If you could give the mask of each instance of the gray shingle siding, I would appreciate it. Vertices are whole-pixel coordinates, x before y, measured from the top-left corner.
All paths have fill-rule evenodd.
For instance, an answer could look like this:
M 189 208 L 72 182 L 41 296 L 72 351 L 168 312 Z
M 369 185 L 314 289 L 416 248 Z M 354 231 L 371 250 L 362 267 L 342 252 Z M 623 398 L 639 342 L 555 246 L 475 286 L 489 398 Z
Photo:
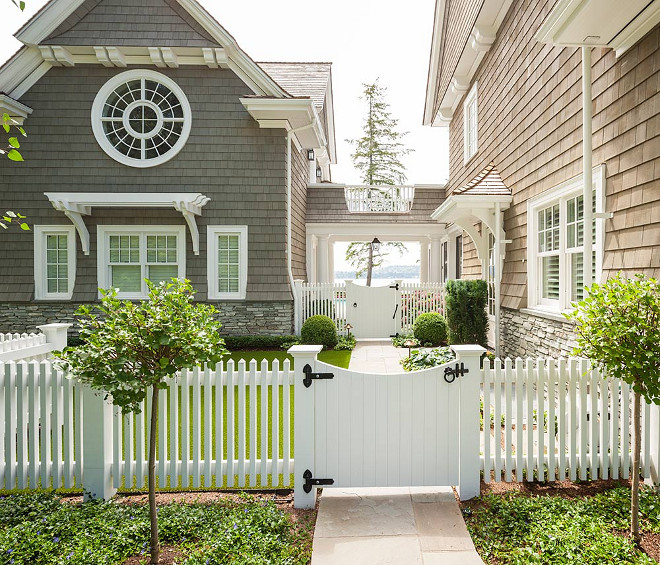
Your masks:
M 309 176 L 309 164 L 305 149 L 299 152 L 292 144 L 292 267 L 293 275 L 295 279 L 307 280 L 306 267 L 306 218 L 307 196 L 307 180 Z
M 216 47 L 220 46 L 201 25 L 197 22 L 174 0 L 87 0 L 42 43 L 56 45 L 132 46 L 159 46 Z
M 63 213 L 54 210 L 43 192 L 200 192 L 212 198 L 196 221 L 200 232 L 200 256 L 193 255 L 187 228 L 187 275 L 199 291 L 198 299 L 206 300 L 206 226 L 210 224 L 248 225 L 248 278 L 247 301 L 291 301 L 286 268 L 286 140 L 284 130 L 260 128 L 244 109 L 238 98 L 249 90 L 232 71 L 199 67 L 160 70 L 179 84 L 190 101 L 193 119 L 192 131 L 186 144 L 178 155 L 162 165 L 145 169 L 132 168 L 116 162 L 104 153 L 93 136 L 90 119 L 91 106 L 100 86 L 122 69 L 109 69 L 99 66 L 77 66 L 72 68 L 53 68 L 20 99 L 34 110 L 26 124 L 29 135 L 22 148 L 26 163 L 0 162 L 3 208 L 19 210 L 28 216 L 30 225 L 71 225 Z M 96 299 L 96 227 L 98 223 L 147 225 L 160 224 L 185 225 L 182 215 L 173 210 L 95 208 L 85 220 L 91 236 L 91 254 L 84 257 L 77 239 L 78 252 L 77 277 L 73 301 L 87 301 Z M 33 257 L 33 234 L 9 229 L 2 234 L 1 261 L 7 267 L 0 280 L 0 302 L 32 301 L 34 297 Z

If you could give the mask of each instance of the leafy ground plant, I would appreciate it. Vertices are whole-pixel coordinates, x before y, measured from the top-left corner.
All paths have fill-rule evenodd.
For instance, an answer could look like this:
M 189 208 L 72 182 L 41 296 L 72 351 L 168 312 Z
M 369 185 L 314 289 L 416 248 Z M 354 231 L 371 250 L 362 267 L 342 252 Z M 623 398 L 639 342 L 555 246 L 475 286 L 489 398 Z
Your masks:
M 133 556 L 147 556 L 150 534 L 149 510 L 145 504 L 124 504 L 97 500 L 83 503 L 70 503 L 50 493 L 25 493 L 0 498 L 0 563 L 7 564 L 120 564 Z M 177 549 L 179 554 L 185 556 L 179 562 L 187 565 L 210 564 L 245 564 L 302 565 L 310 562 L 313 512 L 309 520 L 298 520 L 295 525 L 289 515 L 271 502 L 244 495 L 238 500 L 225 499 L 211 503 L 174 503 L 158 506 L 162 542 Z
M 605 563 L 651 564 L 657 562 L 633 544 L 628 534 L 630 487 L 619 486 L 590 496 L 568 497 L 558 496 L 529 496 L 515 491 L 497 495 L 491 493 L 463 504 L 463 511 L 469 532 L 482 559 L 487 563 L 502 565 L 561 564 L 599 565 Z M 640 505 L 642 529 L 653 541 L 660 532 L 660 497 L 649 488 L 640 492 Z
M 401 363 L 405 371 L 416 371 L 438 366 L 453 360 L 456 357 L 449 346 L 432 349 L 412 350 L 410 356 L 401 360 Z

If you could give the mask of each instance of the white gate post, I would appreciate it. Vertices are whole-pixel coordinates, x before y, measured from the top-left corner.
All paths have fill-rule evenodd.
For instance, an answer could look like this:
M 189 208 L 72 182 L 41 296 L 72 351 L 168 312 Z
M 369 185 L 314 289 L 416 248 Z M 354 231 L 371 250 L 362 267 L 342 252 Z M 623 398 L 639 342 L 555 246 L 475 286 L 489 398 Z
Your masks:
M 41 325 L 36 327 L 46 336 L 47 343 L 52 344 L 55 351 L 60 351 L 66 348 L 68 343 L 68 329 L 73 325 L 69 323 L 53 323 L 51 324 Z
M 85 498 L 97 498 L 110 499 L 116 492 L 113 483 L 113 410 L 111 402 L 104 400 L 105 393 L 93 389 L 86 385 L 82 385 L 82 453 L 83 463 L 82 468 L 83 486 L 86 493 Z
M 314 471 L 314 439 L 315 435 L 314 416 L 314 385 L 307 387 L 303 384 L 304 375 L 303 369 L 308 363 L 315 372 L 317 357 L 323 347 L 319 345 L 298 345 L 290 348 L 287 352 L 294 357 L 294 444 L 295 451 L 294 462 L 294 507 L 299 508 L 314 508 L 316 500 L 316 489 L 314 488 L 308 493 L 304 492 L 305 480 L 302 476 L 306 470 Z
M 458 363 L 462 363 L 469 372 L 457 379 L 460 384 L 460 402 L 458 427 L 459 433 L 459 476 L 458 493 L 461 500 L 467 500 L 480 495 L 480 413 L 481 355 L 487 350 L 479 345 L 452 345 L 451 349 L 456 353 Z
M 300 331 L 302 326 L 303 320 L 303 292 L 302 287 L 304 280 L 294 280 L 294 286 L 293 290 L 294 298 L 294 335 L 300 335 Z

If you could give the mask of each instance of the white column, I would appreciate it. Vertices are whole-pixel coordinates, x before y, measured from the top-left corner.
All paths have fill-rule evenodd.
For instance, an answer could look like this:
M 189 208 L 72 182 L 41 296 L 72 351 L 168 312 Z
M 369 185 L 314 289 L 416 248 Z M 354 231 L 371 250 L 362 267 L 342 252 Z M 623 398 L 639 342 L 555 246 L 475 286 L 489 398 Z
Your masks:
M 329 238 L 328 247 L 328 278 L 327 282 L 334 283 L 334 278 L 335 271 L 334 264 L 335 242 L 332 238 Z
M 329 235 L 318 235 L 317 250 L 317 282 L 322 283 L 328 282 L 329 240 Z
M 314 437 L 315 433 L 314 416 L 314 386 L 305 387 L 303 383 L 304 376 L 303 369 L 308 363 L 315 373 L 317 358 L 323 346 L 311 345 L 298 345 L 290 348 L 288 352 L 294 358 L 294 411 L 295 415 L 294 432 L 295 457 L 294 462 L 294 507 L 299 508 L 314 508 L 316 500 L 316 490 L 315 486 L 308 494 L 304 490 L 305 480 L 302 475 L 309 469 L 314 477 Z
M 495 240 L 494 249 L 494 283 L 495 287 L 494 291 L 495 309 L 495 329 L 494 333 L 495 339 L 495 349 L 496 357 L 500 359 L 500 312 L 501 290 L 502 267 L 503 247 L 505 244 L 502 240 L 502 218 L 501 205 L 498 201 L 495 205 L 495 232 L 494 236 Z
M 60 351 L 67 347 L 68 343 L 68 329 L 73 325 L 69 323 L 53 323 L 51 324 L 41 325 L 36 327 L 46 336 L 47 343 L 52 344 L 56 351 Z
M 593 221 L 592 200 L 593 189 L 592 184 L 592 97 L 591 46 L 582 46 L 582 75 L 583 98 L 583 181 L 584 191 L 583 195 L 584 225 L 583 278 L 584 287 L 590 286 L 592 282 L 592 251 L 593 247 L 591 226 Z
M 456 279 L 456 234 L 452 234 L 454 235 L 449 235 L 447 248 L 448 252 L 447 263 L 447 279 Z
M 420 282 L 429 282 L 429 242 L 428 238 L 423 238 L 425 239 L 420 240 Z
M 480 425 L 479 421 L 480 405 L 480 385 L 481 377 L 480 359 L 482 354 L 486 351 L 483 347 L 476 345 L 451 345 L 452 350 L 456 353 L 458 363 L 462 363 L 469 372 L 457 379 L 460 387 L 460 408 L 457 429 L 459 436 L 459 482 L 457 489 L 461 500 L 467 500 L 480 495 Z
M 441 282 L 441 258 L 441 236 L 430 236 L 430 273 L 429 277 L 430 282 Z
M 113 420 L 113 410 L 111 402 L 104 400 L 105 393 L 84 385 L 82 389 L 82 409 L 83 413 L 82 424 L 83 482 L 84 491 L 91 493 L 84 498 L 102 498 L 107 500 L 116 494 L 116 490 L 113 486 L 113 432 L 112 428 Z

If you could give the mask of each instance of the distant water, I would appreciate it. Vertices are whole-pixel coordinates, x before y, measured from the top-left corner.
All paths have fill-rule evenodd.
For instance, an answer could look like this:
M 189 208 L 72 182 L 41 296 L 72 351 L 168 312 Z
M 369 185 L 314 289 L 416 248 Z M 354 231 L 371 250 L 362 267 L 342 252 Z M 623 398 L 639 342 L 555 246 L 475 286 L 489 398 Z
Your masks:
M 392 284 L 394 279 L 372 278 L 372 286 L 386 286 Z M 402 279 L 396 279 L 401 281 L 404 283 L 420 283 L 419 278 L 406 278 Z M 366 285 L 366 279 L 356 279 L 355 282 L 361 285 Z M 342 282 L 346 280 L 346 279 L 335 278 L 335 282 Z

